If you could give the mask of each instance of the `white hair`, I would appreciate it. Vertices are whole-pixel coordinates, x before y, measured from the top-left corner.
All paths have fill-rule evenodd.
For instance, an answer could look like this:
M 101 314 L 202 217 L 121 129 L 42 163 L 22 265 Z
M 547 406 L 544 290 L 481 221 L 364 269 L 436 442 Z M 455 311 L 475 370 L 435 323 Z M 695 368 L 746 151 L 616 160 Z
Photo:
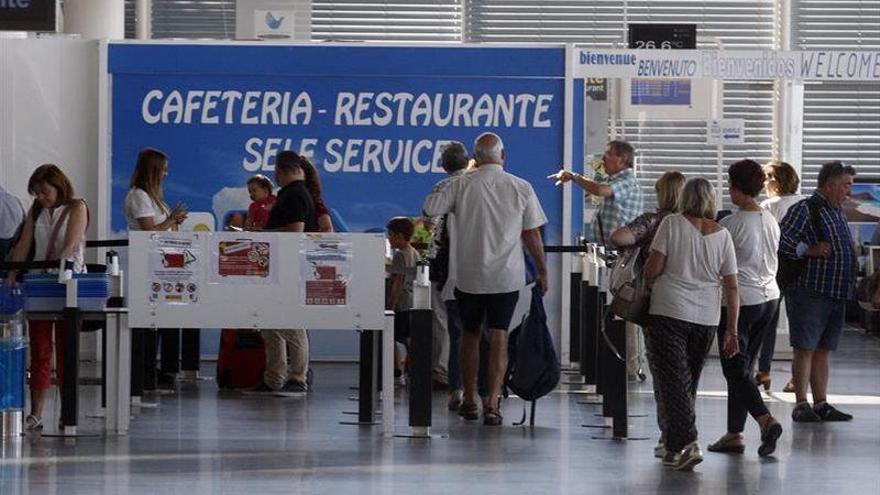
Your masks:
M 500 137 L 490 132 L 486 132 L 477 137 L 474 143 L 474 158 L 481 163 L 501 163 L 503 160 L 504 145 Z

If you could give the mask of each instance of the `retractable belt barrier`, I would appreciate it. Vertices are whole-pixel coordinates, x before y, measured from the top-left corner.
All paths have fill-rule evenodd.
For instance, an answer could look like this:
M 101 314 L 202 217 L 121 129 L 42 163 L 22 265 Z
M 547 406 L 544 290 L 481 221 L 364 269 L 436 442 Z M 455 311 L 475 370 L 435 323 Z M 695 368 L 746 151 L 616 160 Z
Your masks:
M 584 257 L 578 260 L 581 264 L 575 263 L 569 279 L 570 289 L 570 351 L 571 361 L 579 363 L 575 371 L 582 376 L 584 385 L 595 387 L 595 394 L 601 397 L 601 401 L 585 401 L 580 404 L 602 405 L 601 417 L 611 419 L 611 427 L 606 424 L 584 426 L 604 428 L 611 428 L 613 438 L 619 439 L 628 438 L 628 424 L 625 321 L 615 317 L 608 309 L 611 299 L 605 280 L 607 267 L 617 259 L 614 252 L 606 253 L 594 244 L 569 246 L 544 246 L 545 253 L 584 253 Z

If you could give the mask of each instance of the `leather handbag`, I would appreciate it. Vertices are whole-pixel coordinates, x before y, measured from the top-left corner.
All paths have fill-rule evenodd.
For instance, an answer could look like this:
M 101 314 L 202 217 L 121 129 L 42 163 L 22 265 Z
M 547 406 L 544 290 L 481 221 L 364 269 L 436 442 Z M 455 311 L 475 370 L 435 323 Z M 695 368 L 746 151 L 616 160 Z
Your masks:
M 609 277 L 610 291 L 613 297 L 610 307 L 612 313 L 623 319 L 642 326 L 646 325 L 649 318 L 650 296 L 650 288 L 642 266 L 638 263 L 640 248 L 634 248 L 626 251 L 618 258 L 613 267 Z

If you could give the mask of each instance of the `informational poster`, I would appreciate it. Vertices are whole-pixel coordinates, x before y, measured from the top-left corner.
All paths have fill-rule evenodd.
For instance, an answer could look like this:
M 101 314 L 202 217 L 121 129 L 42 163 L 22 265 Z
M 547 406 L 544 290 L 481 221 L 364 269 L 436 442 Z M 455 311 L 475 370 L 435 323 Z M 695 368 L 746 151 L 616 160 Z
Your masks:
M 740 144 L 744 144 L 745 123 L 744 119 L 714 119 L 707 122 L 707 143 L 719 145 Z
M 351 278 L 352 243 L 337 236 L 314 235 L 305 237 L 302 242 L 300 276 L 304 298 L 304 304 L 308 306 L 343 306 L 348 304 L 349 290 L 349 285 Z
M 189 238 L 171 237 L 157 235 L 151 239 L 150 247 L 151 267 L 149 281 L 149 298 L 151 302 L 159 304 L 185 305 L 197 303 L 199 299 L 199 279 L 200 255 L 199 238 L 197 234 Z
M 268 284 L 277 282 L 277 263 L 278 257 L 274 242 L 263 240 L 258 241 L 248 238 L 226 239 L 216 241 L 216 263 L 211 282 L 241 284 Z

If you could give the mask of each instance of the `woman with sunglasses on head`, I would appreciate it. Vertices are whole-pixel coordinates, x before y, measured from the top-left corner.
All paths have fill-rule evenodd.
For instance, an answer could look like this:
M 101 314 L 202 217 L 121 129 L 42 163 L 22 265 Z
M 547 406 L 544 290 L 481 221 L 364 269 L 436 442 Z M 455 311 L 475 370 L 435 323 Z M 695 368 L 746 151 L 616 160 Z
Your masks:
M 771 213 L 778 223 L 782 221 L 791 206 L 804 199 L 803 195 L 797 194 L 800 181 L 796 171 L 789 163 L 778 161 L 772 161 L 763 166 L 766 177 L 765 183 L 768 199 L 761 202 L 760 206 Z M 773 323 L 765 334 L 761 345 L 759 362 L 755 382 L 769 392 L 771 384 L 771 370 L 772 360 L 775 350 L 775 345 L 779 315 L 782 310 L 781 304 L 778 309 Z M 789 392 L 794 392 L 793 383 L 789 381 L 782 391 Z M 780 296 L 780 301 L 784 300 Z

